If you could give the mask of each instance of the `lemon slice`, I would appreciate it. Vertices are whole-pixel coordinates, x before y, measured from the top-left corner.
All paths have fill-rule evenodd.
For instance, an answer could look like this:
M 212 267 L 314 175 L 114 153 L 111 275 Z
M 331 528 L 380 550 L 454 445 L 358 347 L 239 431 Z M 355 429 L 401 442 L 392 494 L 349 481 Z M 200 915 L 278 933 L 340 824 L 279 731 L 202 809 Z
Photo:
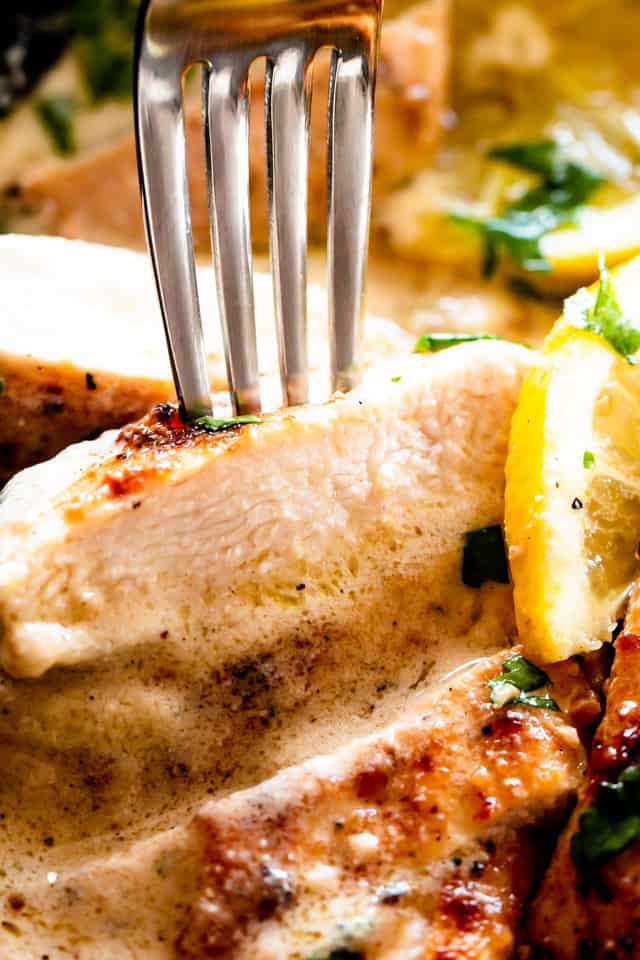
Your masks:
M 381 204 L 378 219 L 388 238 L 391 247 L 400 253 L 414 258 L 468 267 L 479 267 L 484 257 L 484 245 L 479 235 L 452 220 L 450 212 L 460 206 L 460 196 L 464 196 L 463 184 L 451 172 L 429 171 L 419 175 L 408 185 L 397 191 Z M 640 193 L 612 201 L 613 191 L 609 191 L 606 205 L 589 205 L 582 210 L 577 225 L 557 228 L 541 238 L 540 251 L 549 264 L 549 272 L 524 272 L 524 276 L 535 286 L 550 293 L 565 294 L 598 278 L 598 256 L 604 252 L 609 266 L 615 266 L 640 253 Z M 471 212 L 478 217 L 494 216 L 504 199 L 503 192 L 492 186 L 484 189 L 483 202 Z M 521 271 L 507 259 L 504 268 L 511 273 Z
M 640 252 L 640 193 L 619 203 L 604 207 L 591 206 L 584 209 L 576 226 L 557 229 L 542 238 L 540 247 L 551 268 L 550 279 L 560 279 L 562 287 L 575 286 L 586 283 L 597 277 L 599 256 L 604 254 L 609 265 L 616 266 Z M 542 274 L 538 279 L 544 284 L 546 277 Z
M 595 648 L 610 637 L 632 581 L 639 575 L 638 544 L 640 537 L 640 367 L 631 365 L 601 336 L 572 324 L 572 300 L 545 343 L 540 360 L 525 379 L 512 425 L 506 472 L 505 526 L 514 591 L 517 624 L 526 655 L 541 661 L 555 661 Z M 633 297 L 636 315 L 640 306 L 640 258 L 618 271 L 613 282 L 623 310 Z M 580 292 L 581 301 L 594 303 L 595 290 Z

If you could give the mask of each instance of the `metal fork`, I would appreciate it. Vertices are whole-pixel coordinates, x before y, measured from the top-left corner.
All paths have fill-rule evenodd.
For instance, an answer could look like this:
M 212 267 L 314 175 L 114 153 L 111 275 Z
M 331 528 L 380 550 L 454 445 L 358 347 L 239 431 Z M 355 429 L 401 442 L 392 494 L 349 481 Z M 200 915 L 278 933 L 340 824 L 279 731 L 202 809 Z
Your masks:
M 329 91 L 327 171 L 328 183 L 327 245 L 329 284 L 329 322 L 333 389 L 348 390 L 357 379 L 357 339 L 362 314 L 371 186 L 373 98 L 382 0 L 145 0 L 140 11 L 136 45 L 135 111 L 138 158 L 146 228 L 178 398 L 184 411 L 191 417 L 211 412 L 211 402 L 191 236 L 183 112 L 183 76 L 193 63 L 203 64 L 203 114 L 211 235 L 230 395 L 236 414 L 261 410 L 253 298 L 249 203 L 248 124 L 248 72 L 257 58 L 266 57 L 267 166 L 270 218 L 270 247 L 283 395 L 289 405 L 308 401 L 308 371 L 306 337 L 306 228 L 308 143 L 312 61 L 319 48 L 332 48 Z

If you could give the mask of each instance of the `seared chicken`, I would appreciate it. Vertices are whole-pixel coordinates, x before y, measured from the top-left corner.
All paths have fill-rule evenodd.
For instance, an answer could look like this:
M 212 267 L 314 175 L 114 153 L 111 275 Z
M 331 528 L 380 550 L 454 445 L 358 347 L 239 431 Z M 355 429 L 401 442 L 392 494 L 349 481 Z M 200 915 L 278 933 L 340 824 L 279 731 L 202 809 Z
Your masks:
M 264 417 L 263 421 L 211 435 L 204 427 L 183 425 L 173 407 L 162 407 L 138 424 L 69 449 L 54 459 L 17 475 L 6 488 L 0 503 L 0 654 L 4 667 L 15 676 L 37 676 L 54 666 L 85 663 L 127 648 L 165 641 L 216 662 L 278 652 L 287 638 L 314 645 L 326 634 L 343 633 L 347 615 L 351 624 L 345 642 L 366 645 L 371 638 L 393 650 L 410 632 L 438 633 L 429 605 L 438 605 L 444 583 L 460 583 L 464 532 L 501 521 L 504 462 L 510 419 L 529 357 L 528 350 L 504 343 L 477 342 L 429 356 L 420 354 L 370 370 L 361 388 L 321 405 L 295 408 Z M 384 598 L 379 585 L 394 577 L 394 603 Z M 353 603 L 358 607 L 358 628 L 353 630 Z M 434 558 L 429 568 L 424 567 L 425 551 Z
M 39 872 L 31 865 L 20 880 L 12 879 L 14 911 L 8 902 L 2 918 L 22 932 L 19 940 L 3 925 L 0 935 L 3 959 L 16 960 L 27 941 L 35 955 L 76 956 L 82 960 L 179 957 L 272 960 L 343 956 L 380 960 L 467 958 L 471 960 L 499 960 L 510 956 L 523 905 L 549 842 L 544 827 L 554 826 L 575 793 L 583 765 L 583 751 L 570 713 L 575 700 L 588 701 L 591 696 L 575 665 L 553 672 L 551 692 L 567 713 L 512 704 L 498 709 L 490 703 L 489 679 L 499 674 L 510 651 L 468 666 L 424 695 L 411 694 L 398 722 L 327 755 L 289 769 L 257 787 L 206 803 L 190 827 L 187 817 L 170 831 L 116 846 L 116 852 L 105 856 L 105 833 L 81 854 L 77 844 L 62 845 L 59 834 Z
M 499 674 L 504 657 L 487 658 L 413 705 L 401 722 L 376 736 L 283 773 L 258 788 L 206 805 L 194 822 L 204 850 L 199 891 L 179 944 L 181 957 L 268 960 L 346 955 L 374 960 L 458 957 L 488 960 L 511 957 L 521 906 L 532 884 L 544 845 L 532 830 L 550 816 L 562 814 L 579 782 L 583 754 L 576 731 L 562 714 L 546 709 L 511 705 L 498 709 L 490 703 L 489 679 Z M 576 671 L 575 684 L 584 686 Z
M 175 397 L 154 284 L 148 257 L 127 251 L 59 239 L 8 236 L 0 238 L 0 283 L 3 293 L 3 319 L 0 325 L 0 376 L 4 382 L 0 421 L 0 485 L 15 471 L 52 456 L 65 446 L 142 416 L 156 403 Z M 280 405 L 280 393 L 271 278 L 264 274 L 255 274 L 256 318 L 263 404 L 267 410 Z M 312 399 L 320 400 L 328 396 L 329 367 L 326 292 L 313 283 L 308 290 L 309 349 Z M 199 284 L 209 356 L 210 381 L 214 392 L 226 390 L 226 376 L 212 271 L 200 270 Z M 363 363 L 399 351 L 408 354 L 413 340 L 391 322 L 367 315 L 363 330 Z
M 640 624 L 638 596 L 627 619 L 626 630 L 615 641 L 615 657 L 610 678 L 606 686 L 606 711 L 592 745 L 587 778 L 580 791 L 579 803 L 561 838 L 541 888 L 532 906 L 529 921 L 531 939 L 544 956 L 558 960 L 611 960 L 640 957 L 640 848 L 639 831 L 630 829 L 629 812 L 623 810 L 624 771 L 637 763 L 640 742 L 640 636 L 635 631 Z M 607 803 L 602 791 L 618 797 Z M 635 800 L 633 815 L 637 818 L 637 804 Z
M 377 130 L 374 169 L 374 196 L 385 193 L 428 163 L 442 134 L 442 120 L 447 94 L 448 38 L 448 0 L 426 0 L 383 27 L 377 88 L 376 126 Z M 143 236 L 135 147 L 131 133 L 103 147 L 64 161 L 51 162 L 29 170 L 13 185 L 8 217 L 14 228 L 116 244 L 142 246 Z M 325 218 L 326 118 L 328 63 L 326 56 L 317 65 L 314 76 L 309 177 L 309 224 L 315 236 L 322 232 Z M 251 220 L 254 241 L 265 246 L 268 237 L 263 82 L 258 76 L 251 86 L 251 136 L 250 140 Z M 209 227 L 199 95 L 187 109 L 186 124 L 193 236 L 196 247 L 209 250 Z

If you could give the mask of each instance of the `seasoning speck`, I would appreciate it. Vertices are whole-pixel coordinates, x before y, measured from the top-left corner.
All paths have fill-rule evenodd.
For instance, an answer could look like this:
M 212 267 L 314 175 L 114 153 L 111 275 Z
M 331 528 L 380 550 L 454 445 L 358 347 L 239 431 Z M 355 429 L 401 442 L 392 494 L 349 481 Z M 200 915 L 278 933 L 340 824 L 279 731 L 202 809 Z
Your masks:
M 579 510 L 583 508 L 583 503 L 580 498 L 576 497 L 572 501 L 571 505 L 572 509 L 577 510 Z
M 96 390 L 97 386 L 94 378 L 91 372 L 85 373 L 85 378 L 86 386 L 88 390 L 92 391 Z

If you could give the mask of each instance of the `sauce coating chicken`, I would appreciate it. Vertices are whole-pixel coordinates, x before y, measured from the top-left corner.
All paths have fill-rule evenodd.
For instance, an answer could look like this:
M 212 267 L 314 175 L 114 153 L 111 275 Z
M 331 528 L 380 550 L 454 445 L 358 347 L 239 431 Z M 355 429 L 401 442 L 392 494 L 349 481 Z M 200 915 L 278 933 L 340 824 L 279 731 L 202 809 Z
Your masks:
M 489 679 L 499 673 L 506 654 L 479 661 L 410 706 L 397 724 L 366 740 L 284 772 L 255 788 L 206 805 L 192 827 L 204 849 L 199 891 L 178 945 L 180 957 L 267 960 L 345 956 L 374 960 L 440 960 L 462 958 L 497 960 L 511 956 L 522 907 L 544 854 L 545 840 L 536 828 L 562 814 L 579 783 L 583 757 L 577 731 L 567 716 L 553 710 L 512 704 L 498 709 L 490 701 Z M 578 670 L 558 684 L 559 694 L 590 696 Z

